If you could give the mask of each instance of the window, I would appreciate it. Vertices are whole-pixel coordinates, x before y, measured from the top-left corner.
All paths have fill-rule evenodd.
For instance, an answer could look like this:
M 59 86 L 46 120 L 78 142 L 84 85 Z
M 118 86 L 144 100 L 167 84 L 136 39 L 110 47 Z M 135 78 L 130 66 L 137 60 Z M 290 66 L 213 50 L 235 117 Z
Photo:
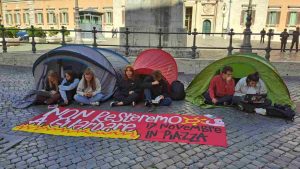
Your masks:
M 23 17 L 23 21 L 25 25 L 30 25 L 30 15 L 28 10 L 26 10 L 25 12 L 24 10 Z
M 13 14 L 9 13 L 5 15 L 6 19 L 6 24 L 9 25 L 13 25 L 13 20 L 12 15 Z
M 92 24 L 101 24 L 101 20 L 100 17 L 96 16 L 91 17 L 94 18 L 92 20 Z
M 37 12 L 35 16 L 35 18 L 36 24 L 41 25 L 43 25 L 44 21 L 43 20 L 43 13 L 41 12 Z
M 50 25 L 56 24 L 56 16 L 54 11 L 48 10 L 47 17 L 47 23 Z
M 20 25 L 21 23 L 21 18 L 20 11 L 15 11 L 14 18 L 15 23 L 16 25 Z
M 186 8 L 185 19 L 185 27 L 186 27 L 188 32 L 191 32 L 192 20 L 192 7 L 188 7 Z
M 80 15 L 80 23 L 85 23 L 85 19 L 84 15 Z M 75 17 L 75 21 L 76 23 L 76 19 Z
M 242 10 L 241 14 L 240 25 L 245 26 L 246 22 L 247 22 L 248 10 Z M 255 19 L 255 12 L 256 14 L 255 10 L 252 10 L 252 14 L 251 17 L 252 15 L 251 24 L 254 25 Z
M 267 26 L 275 26 L 279 24 L 280 18 L 280 12 L 278 11 L 269 11 L 267 15 Z
M 69 21 L 69 16 L 68 15 L 67 8 L 66 10 L 62 10 L 60 13 L 60 23 L 64 25 L 68 25 Z
M 112 24 L 113 22 L 113 16 L 112 12 L 107 12 L 106 11 L 104 20 L 106 24 Z
M 299 22 L 300 18 L 297 17 L 300 17 L 300 13 L 294 12 L 288 12 L 287 21 L 287 25 L 290 26 L 297 26 L 295 25 L 300 24 Z

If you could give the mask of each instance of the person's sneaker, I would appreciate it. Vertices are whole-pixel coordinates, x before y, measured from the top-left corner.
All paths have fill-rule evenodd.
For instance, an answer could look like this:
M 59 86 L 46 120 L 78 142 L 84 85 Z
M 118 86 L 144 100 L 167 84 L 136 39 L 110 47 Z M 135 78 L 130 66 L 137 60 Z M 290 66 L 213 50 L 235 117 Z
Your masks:
M 64 102 L 62 102 L 57 105 L 63 107 L 70 105 L 69 104 L 68 102 L 68 104 Z
M 52 105 L 48 105 L 48 109 L 54 109 L 58 107 L 58 104 L 54 104 Z
M 151 104 L 151 102 L 147 100 L 146 102 L 145 100 L 145 106 L 150 107 L 151 107 L 152 102 Z
M 116 102 L 112 101 L 110 104 L 110 107 L 112 107 L 116 106 Z
M 91 102 L 90 105 L 95 106 L 99 106 L 100 105 L 99 102 Z
M 243 111 L 244 109 L 244 107 L 240 104 L 237 105 L 238 110 Z
M 268 115 L 266 113 L 266 109 L 260 108 L 255 108 L 255 112 L 258 114 L 263 115 Z
M 132 103 L 132 107 L 135 107 L 136 104 L 134 100 Z
M 152 104 L 159 104 L 162 99 L 160 96 L 157 96 L 153 101 L 152 99 Z

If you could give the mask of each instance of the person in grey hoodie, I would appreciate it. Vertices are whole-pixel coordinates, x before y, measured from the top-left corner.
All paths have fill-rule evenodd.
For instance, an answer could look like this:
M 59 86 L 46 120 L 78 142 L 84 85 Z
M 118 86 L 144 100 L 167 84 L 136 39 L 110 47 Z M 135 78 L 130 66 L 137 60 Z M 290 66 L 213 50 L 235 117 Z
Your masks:
M 99 79 L 96 77 L 95 76 L 94 72 L 89 68 L 88 67 L 85 71 L 83 76 L 78 85 L 77 89 L 77 93 L 74 97 L 75 101 L 76 101 L 82 105 L 86 104 L 93 105 L 95 106 L 100 104 L 99 102 L 104 98 L 104 94 L 102 93 L 101 92 L 101 85 Z

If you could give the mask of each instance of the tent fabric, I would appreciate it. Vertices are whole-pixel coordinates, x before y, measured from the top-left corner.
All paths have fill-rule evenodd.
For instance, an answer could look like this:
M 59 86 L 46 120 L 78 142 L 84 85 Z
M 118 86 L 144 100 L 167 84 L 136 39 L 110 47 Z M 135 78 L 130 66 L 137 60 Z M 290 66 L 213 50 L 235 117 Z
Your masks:
M 236 54 L 216 61 L 212 63 L 201 71 L 192 81 L 186 90 L 187 95 L 186 100 L 191 102 L 203 108 L 211 108 L 215 106 L 213 106 L 204 104 L 204 98 L 202 94 L 207 91 L 211 80 L 217 73 L 221 72 L 221 70 L 224 66 L 228 65 L 233 67 L 233 77 L 238 79 L 246 76 L 257 71 L 259 72 L 261 79 L 265 82 L 268 92 L 268 97 L 273 103 L 282 104 L 287 104 L 294 108 L 296 107 L 291 98 L 287 87 L 275 68 L 271 63 L 267 61 L 263 58 L 257 55 L 251 54 Z
M 103 101 L 111 97 L 116 88 L 116 84 L 118 80 L 122 77 L 122 73 L 120 70 L 130 63 L 126 58 L 119 54 L 115 52 L 108 49 L 96 48 L 92 48 L 87 46 L 81 45 L 66 45 L 52 50 L 40 56 L 33 65 L 33 74 L 35 79 L 36 89 L 42 89 L 44 86 L 47 73 L 49 70 L 53 70 L 59 72 L 62 78 L 64 75 L 64 70 L 71 70 L 77 74 L 80 79 L 84 70 L 88 67 L 93 68 L 96 77 L 100 80 L 102 91 L 106 96 Z
M 124 75 L 124 67 L 129 64 L 130 64 L 128 60 L 128 59 L 121 55 L 109 49 L 101 48 L 95 48 L 96 50 L 105 56 L 107 60 L 111 63 L 113 63 L 112 65 L 114 69 L 114 70 L 117 74 L 119 79 L 121 78 L 121 75 Z
M 148 75 L 152 73 L 152 71 L 156 70 L 160 70 L 165 78 L 168 82 L 170 84 L 178 78 L 178 70 L 176 62 L 174 58 L 168 53 L 160 49 L 150 49 L 144 51 L 139 54 L 133 65 L 134 68 L 138 74 Z

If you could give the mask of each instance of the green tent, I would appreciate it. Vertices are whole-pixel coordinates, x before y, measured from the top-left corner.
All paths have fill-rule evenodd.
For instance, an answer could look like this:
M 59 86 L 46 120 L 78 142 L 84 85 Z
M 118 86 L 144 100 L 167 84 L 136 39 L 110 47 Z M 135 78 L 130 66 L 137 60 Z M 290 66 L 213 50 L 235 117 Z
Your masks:
M 287 87 L 275 68 L 270 62 L 259 56 L 254 54 L 234 54 L 234 55 L 223 58 L 212 63 L 201 71 L 193 80 L 190 84 L 186 90 L 186 100 L 204 108 L 209 108 L 214 106 L 206 105 L 204 103 L 204 97 L 201 95 L 208 90 L 209 85 L 210 81 L 215 75 L 219 73 L 224 66 L 228 65 L 232 67 L 234 71 L 232 76 L 237 79 L 247 76 L 247 75 L 258 71 L 260 75 L 260 77 L 265 83 L 268 90 L 268 97 L 273 103 L 282 104 L 287 104 L 291 106 L 295 109 L 295 105 L 292 101 Z

